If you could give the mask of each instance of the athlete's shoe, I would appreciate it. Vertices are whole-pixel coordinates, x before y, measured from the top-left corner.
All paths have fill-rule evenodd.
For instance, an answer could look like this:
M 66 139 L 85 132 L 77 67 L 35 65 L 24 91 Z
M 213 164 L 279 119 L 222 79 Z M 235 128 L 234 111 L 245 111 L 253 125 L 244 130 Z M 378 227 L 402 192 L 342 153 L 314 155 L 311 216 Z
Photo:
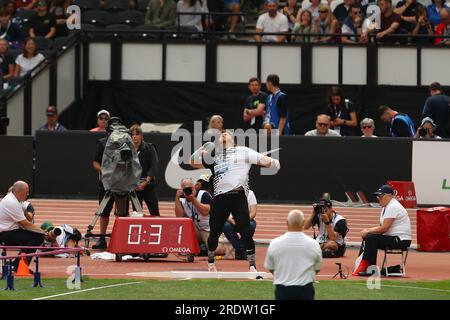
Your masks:
M 255 266 L 250 266 L 249 268 L 249 272 L 257 272 L 257 270 Z
M 217 269 L 215 263 L 208 263 L 208 271 L 211 272 L 217 272 Z

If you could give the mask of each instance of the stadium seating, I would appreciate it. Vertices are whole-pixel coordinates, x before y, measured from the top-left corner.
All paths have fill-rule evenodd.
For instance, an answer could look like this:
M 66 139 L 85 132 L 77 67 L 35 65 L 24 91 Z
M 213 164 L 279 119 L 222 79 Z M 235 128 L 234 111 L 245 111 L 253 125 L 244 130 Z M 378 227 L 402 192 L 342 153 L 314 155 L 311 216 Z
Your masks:
M 50 49 L 52 44 L 52 40 L 41 36 L 36 36 L 35 39 L 38 50 L 46 50 Z
M 127 11 L 119 12 L 113 20 L 114 23 L 117 24 L 128 25 L 132 26 L 143 25 L 144 23 L 144 14 L 139 11 L 129 10 Z
M 85 12 L 82 16 L 82 23 L 91 24 L 96 26 L 97 27 L 103 27 L 109 24 L 112 19 L 110 14 L 108 12 L 101 10 L 92 10 Z
M 129 1 L 127 0 L 107 0 L 105 4 L 105 10 L 113 12 L 119 11 L 123 11 L 130 10 L 129 3 Z
M 81 9 L 82 10 L 99 10 L 100 8 L 100 0 L 75 0 L 73 4 L 78 5 Z

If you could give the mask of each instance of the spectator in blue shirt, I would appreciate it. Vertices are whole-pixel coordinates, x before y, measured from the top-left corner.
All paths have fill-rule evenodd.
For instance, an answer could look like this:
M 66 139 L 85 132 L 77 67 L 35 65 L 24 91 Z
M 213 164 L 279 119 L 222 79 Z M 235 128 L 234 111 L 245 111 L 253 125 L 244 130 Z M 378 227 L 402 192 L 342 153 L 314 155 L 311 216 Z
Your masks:
M 442 22 L 441 21 L 440 11 L 443 7 L 444 8 L 449 6 L 445 3 L 447 1 L 445 0 L 432 0 L 432 3 L 427 6 L 427 12 L 428 18 L 431 24 L 435 26 Z
M 55 106 L 49 106 L 46 110 L 47 119 L 47 123 L 38 129 L 38 130 L 51 131 L 66 131 L 67 129 L 58 122 L 58 114 L 57 110 Z

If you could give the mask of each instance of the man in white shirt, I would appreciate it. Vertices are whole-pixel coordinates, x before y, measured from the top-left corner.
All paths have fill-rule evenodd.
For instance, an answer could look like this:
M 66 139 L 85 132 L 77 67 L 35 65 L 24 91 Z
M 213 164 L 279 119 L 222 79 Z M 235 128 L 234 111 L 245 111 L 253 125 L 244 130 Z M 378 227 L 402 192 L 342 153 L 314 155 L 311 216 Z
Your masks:
M 374 193 L 383 209 L 380 216 L 380 225 L 375 227 L 363 229 L 361 233 L 363 240 L 360 254 L 363 253 L 362 259 L 359 265 L 352 274 L 355 276 L 368 276 L 372 274 L 366 271 L 369 266 L 376 265 L 377 255 L 378 249 L 401 249 L 409 247 L 411 243 L 411 225 L 407 210 L 395 199 L 394 191 L 390 185 L 383 185 Z
M 27 183 L 22 181 L 16 181 L 13 185 L 10 193 L 9 193 L 0 201 L 0 243 L 11 246 L 39 246 L 43 243 L 44 237 L 44 232 L 37 226 L 36 226 L 25 217 L 23 207 L 23 203 L 27 198 L 29 194 L 29 187 Z M 21 250 L 25 253 L 32 253 L 37 250 L 30 249 L 28 250 Z M 14 268 L 18 266 L 19 258 L 14 263 Z M 28 262 L 32 261 L 28 258 Z
M 312 130 L 309 131 L 305 133 L 305 136 L 340 136 L 340 134 L 334 130 L 330 129 L 330 117 L 325 114 L 321 114 L 317 116 L 316 123 L 316 129 Z
M 287 33 L 289 29 L 287 17 L 282 13 L 277 11 L 278 7 L 278 3 L 277 0 L 267 0 L 267 8 L 268 12 L 263 14 L 259 16 L 257 22 L 256 27 L 255 42 L 286 42 L 286 35 L 266 35 L 262 36 L 257 33 Z
M 315 280 L 315 275 L 320 271 L 322 264 L 322 253 L 319 245 L 315 240 L 304 234 L 304 213 L 298 210 L 293 210 L 288 214 L 287 221 L 288 231 L 283 235 L 272 240 L 267 251 L 264 266 L 267 269 L 273 274 L 274 278 L 273 282 L 275 286 L 275 300 L 314 300 L 315 291 L 313 284 Z

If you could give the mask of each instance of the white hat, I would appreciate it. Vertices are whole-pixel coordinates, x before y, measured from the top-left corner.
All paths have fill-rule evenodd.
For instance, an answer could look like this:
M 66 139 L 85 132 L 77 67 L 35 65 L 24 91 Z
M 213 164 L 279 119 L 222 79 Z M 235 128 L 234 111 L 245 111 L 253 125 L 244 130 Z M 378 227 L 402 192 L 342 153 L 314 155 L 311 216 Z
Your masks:
M 100 116 L 100 115 L 105 114 L 109 117 L 107 118 L 110 118 L 110 114 L 107 110 L 104 109 L 100 110 L 97 114 L 97 118 L 101 117 Z

